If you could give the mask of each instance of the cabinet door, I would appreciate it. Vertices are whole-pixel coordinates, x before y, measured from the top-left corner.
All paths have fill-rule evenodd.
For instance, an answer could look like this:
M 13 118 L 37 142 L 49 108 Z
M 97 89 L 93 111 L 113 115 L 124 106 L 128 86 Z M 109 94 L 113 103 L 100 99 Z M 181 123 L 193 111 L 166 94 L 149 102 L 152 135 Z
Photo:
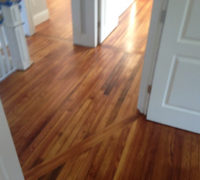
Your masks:
M 119 16 L 121 16 L 129 7 L 133 2 L 135 0 L 118 0 L 120 1 L 119 12 Z

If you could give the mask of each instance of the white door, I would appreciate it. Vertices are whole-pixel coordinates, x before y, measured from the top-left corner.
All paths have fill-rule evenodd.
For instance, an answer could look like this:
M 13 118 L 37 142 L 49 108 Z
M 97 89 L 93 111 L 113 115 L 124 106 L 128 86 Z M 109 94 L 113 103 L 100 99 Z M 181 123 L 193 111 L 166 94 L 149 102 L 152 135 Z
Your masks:
M 10 132 L 3 109 L 1 102 L 0 100 L 0 180 L 24 180 L 19 162 L 17 156 L 13 142 Z
M 119 21 L 119 6 L 120 8 L 119 0 L 99 0 L 99 43 L 102 43 L 110 34 L 118 25 Z
M 169 0 L 167 14 L 162 36 L 161 42 L 155 73 L 149 105 L 147 118 L 153 121 L 179 128 L 195 132 L 200 133 L 200 23 L 199 19 L 200 15 L 200 0 Z
M 79 45 L 91 47 L 96 47 L 98 43 L 98 0 L 72 0 L 72 8 L 73 28 L 73 34 L 74 44 Z

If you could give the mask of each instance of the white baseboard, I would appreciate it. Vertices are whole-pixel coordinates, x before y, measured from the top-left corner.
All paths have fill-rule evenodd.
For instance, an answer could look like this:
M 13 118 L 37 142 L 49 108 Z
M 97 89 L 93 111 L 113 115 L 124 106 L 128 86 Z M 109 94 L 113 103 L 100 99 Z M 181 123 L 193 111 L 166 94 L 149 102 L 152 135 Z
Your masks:
M 35 27 L 36 26 L 42 23 L 43 22 L 48 20 L 49 18 L 49 13 L 48 9 L 45 10 L 35 15 L 34 15 L 33 19 Z

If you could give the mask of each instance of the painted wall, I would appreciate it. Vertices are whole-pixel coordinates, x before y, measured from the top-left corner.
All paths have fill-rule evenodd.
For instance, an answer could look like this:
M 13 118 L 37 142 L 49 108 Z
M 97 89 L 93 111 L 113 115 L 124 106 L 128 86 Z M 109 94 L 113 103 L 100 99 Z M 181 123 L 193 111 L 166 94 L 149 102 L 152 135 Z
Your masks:
M 32 7 L 33 21 L 35 25 L 35 26 L 40 24 L 45 21 L 49 19 L 49 13 L 47 5 L 46 0 L 30 0 L 31 2 Z
M 131 2 L 132 4 L 134 0 L 118 0 L 119 2 L 119 9 L 118 7 L 119 11 L 119 16 L 120 16 L 126 11 L 124 10 L 128 10 L 127 9 L 131 4 Z

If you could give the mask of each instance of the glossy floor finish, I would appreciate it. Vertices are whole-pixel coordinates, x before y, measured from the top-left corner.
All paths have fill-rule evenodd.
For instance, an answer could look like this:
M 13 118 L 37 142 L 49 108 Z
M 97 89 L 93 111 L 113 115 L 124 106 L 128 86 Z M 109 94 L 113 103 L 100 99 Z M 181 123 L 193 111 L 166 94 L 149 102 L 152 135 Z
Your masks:
M 48 0 L 50 11 L 51 19 L 38 27 L 36 35 L 27 39 L 32 59 L 35 63 L 27 72 L 16 72 L 0 84 L 0 93 L 11 129 L 16 147 L 26 179 L 35 180 L 83 180 L 87 179 L 96 180 L 138 180 L 142 179 L 163 180 L 195 180 L 200 179 L 200 136 L 188 132 L 146 121 L 144 116 L 140 115 L 137 110 L 137 101 L 143 61 L 152 4 L 152 0 L 136 0 L 132 6 L 120 19 L 120 25 L 104 43 L 96 49 L 73 46 L 72 37 L 70 6 L 69 1 L 61 0 L 54 1 Z

